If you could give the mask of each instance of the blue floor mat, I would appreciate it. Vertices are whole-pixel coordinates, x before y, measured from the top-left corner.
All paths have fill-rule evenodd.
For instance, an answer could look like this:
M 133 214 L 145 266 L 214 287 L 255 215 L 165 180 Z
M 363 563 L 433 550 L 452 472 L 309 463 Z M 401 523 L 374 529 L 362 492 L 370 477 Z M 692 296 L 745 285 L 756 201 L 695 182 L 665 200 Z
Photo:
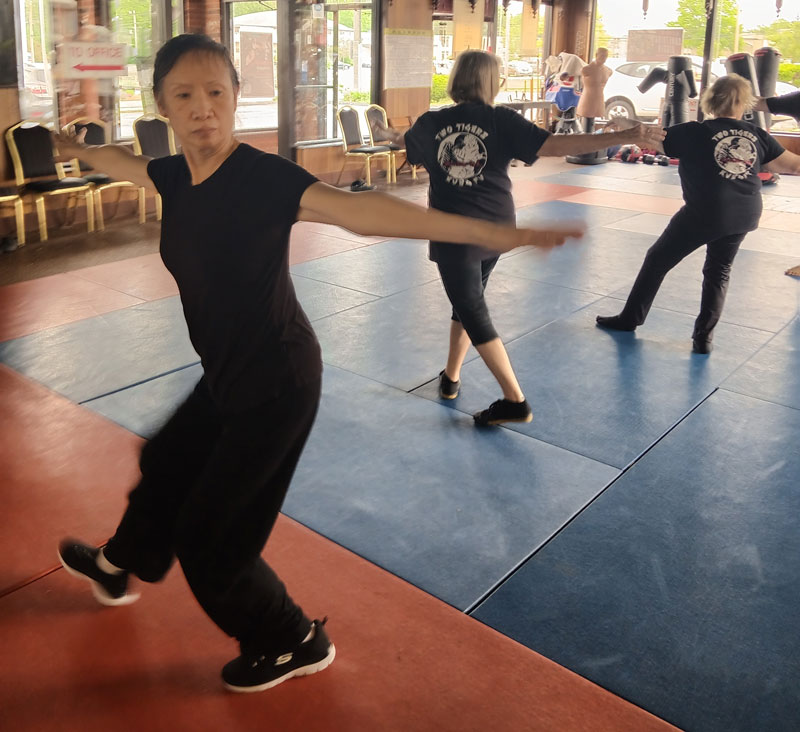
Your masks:
M 566 201 L 555 200 L 535 204 L 517 209 L 516 218 L 517 226 L 539 228 L 577 221 L 584 222 L 587 227 L 595 227 L 630 218 L 637 213 L 629 210 L 590 205 Z
M 435 281 L 346 311 L 313 323 L 322 346 L 323 361 L 391 386 L 407 391 L 417 387 L 435 376 L 445 365 L 449 340 L 451 309 L 441 282 Z M 495 326 L 504 340 L 512 340 L 553 320 L 567 315 L 596 300 L 596 295 L 540 283 L 517 277 L 498 274 L 491 277 L 487 290 L 487 299 Z M 471 348 L 468 359 L 476 357 L 476 352 Z
M 398 239 L 382 242 L 292 266 L 291 270 L 293 274 L 376 296 L 387 296 L 438 279 L 437 266 L 427 258 L 428 246 L 426 241 Z
M 201 364 L 197 364 L 84 403 L 84 406 L 104 416 L 132 432 L 146 439 L 152 438 L 180 404 L 191 392 L 204 373 Z
M 800 536 L 795 522 L 800 511 L 798 435 L 800 431 L 800 411 L 719 390 L 608 489 L 596 501 L 518 571 L 473 613 L 479 620 L 681 728 L 709 732 L 795 732 L 800 714 L 800 638 L 797 632 L 797 588 L 800 583 Z
M 633 280 L 638 272 L 648 247 L 653 244 L 653 238 L 646 234 L 623 231 L 598 226 L 589 229 L 582 240 L 568 243 L 547 253 L 532 249 L 524 250 L 518 255 L 501 260 L 496 267 L 496 272 L 527 278 L 541 282 L 603 295 L 611 293 Z
M 755 355 L 721 384 L 724 389 L 795 408 L 800 410 L 800 316 L 796 318 L 771 340 Z M 796 283 L 799 290 L 800 283 Z
M 478 430 L 470 417 L 340 370 L 326 366 L 320 413 L 284 506 L 286 514 L 462 610 L 471 605 L 571 517 L 618 474 L 612 468 L 506 430 Z
M 509 344 L 508 352 L 521 386 L 533 408 L 534 418 L 530 424 L 511 424 L 506 427 L 619 468 L 629 464 L 760 348 L 771 336 L 766 332 L 725 324 L 720 325 L 717 339 L 720 344 L 709 357 L 690 353 L 693 319 L 683 314 L 653 309 L 645 329 L 632 333 L 610 332 L 595 327 L 594 315 L 618 312 L 622 302 L 608 299 L 546 326 Z M 461 395 L 446 405 L 469 414 L 479 410 L 501 396 L 499 388 L 483 362 L 475 359 L 463 367 Z M 430 382 L 413 393 L 438 402 L 435 382 Z
M 172 297 L 139 305 L 81 321 L 53 328 L 0 344 L 0 361 L 21 373 L 78 403 L 118 390 L 200 361 L 189 340 L 179 297 Z

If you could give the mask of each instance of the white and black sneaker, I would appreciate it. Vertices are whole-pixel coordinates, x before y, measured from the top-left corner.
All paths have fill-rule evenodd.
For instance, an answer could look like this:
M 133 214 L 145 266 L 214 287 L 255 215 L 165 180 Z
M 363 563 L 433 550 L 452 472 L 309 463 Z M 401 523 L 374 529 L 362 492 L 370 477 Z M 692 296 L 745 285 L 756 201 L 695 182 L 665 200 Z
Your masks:
M 259 692 L 273 687 L 293 677 L 309 675 L 325 669 L 333 662 L 335 655 L 335 647 L 330 641 L 323 627 L 328 618 L 321 621 L 314 619 L 309 637 L 290 651 L 276 655 L 266 655 L 244 654 L 225 665 L 222 671 L 222 677 L 226 688 L 235 692 Z
M 129 572 L 123 570 L 116 573 L 102 571 L 96 561 L 101 550 L 73 540 L 65 540 L 60 544 L 58 554 L 61 563 L 69 574 L 86 580 L 91 583 L 93 593 L 98 602 L 107 606 L 118 606 L 131 604 L 141 597 L 139 593 L 128 593 Z

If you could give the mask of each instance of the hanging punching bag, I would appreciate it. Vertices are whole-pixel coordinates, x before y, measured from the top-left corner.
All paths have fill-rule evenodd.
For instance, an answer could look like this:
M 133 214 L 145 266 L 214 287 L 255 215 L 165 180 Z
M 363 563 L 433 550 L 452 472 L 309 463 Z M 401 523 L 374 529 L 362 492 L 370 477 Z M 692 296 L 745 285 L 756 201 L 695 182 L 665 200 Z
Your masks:
M 738 53 L 730 55 L 726 60 L 725 66 L 728 73 L 735 73 L 750 81 L 752 90 L 755 96 L 761 96 L 758 77 L 756 71 L 754 57 L 747 53 Z M 744 113 L 742 119 L 766 130 L 767 126 L 764 113 L 759 111 L 751 110 Z
M 662 127 L 667 128 L 671 126 L 689 121 L 688 99 L 697 97 L 692 60 L 687 56 L 671 56 L 667 64 L 667 68 L 659 67 L 653 68 L 638 86 L 640 92 L 645 93 L 657 83 L 665 82 L 667 87 L 665 94 L 662 118 Z
M 781 54 L 776 49 L 769 47 L 764 47 L 755 51 L 754 56 L 754 61 L 760 96 L 768 98 L 776 96 L 776 85 Z M 771 114 L 768 112 L 764 112 L 766 130 L 771 126 Z

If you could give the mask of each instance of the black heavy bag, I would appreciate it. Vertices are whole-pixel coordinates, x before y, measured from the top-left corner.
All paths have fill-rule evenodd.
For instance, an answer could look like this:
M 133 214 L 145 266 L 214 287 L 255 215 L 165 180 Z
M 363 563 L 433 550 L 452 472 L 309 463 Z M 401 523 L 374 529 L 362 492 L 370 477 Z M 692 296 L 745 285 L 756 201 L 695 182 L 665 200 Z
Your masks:
M 752 90 L 755 96 L 761 96 L 760 89 L 753 56 L 747 53 L 736 53 L 727 58 L 725 64 L 728 73 L 735 73 L 750 81 Z M 766 130 L 767 127 L 764 113 L 759 111 L 751 110 L 744 113 L 742 119 Z
M 768 47 L 764 47 L 755 51 L 755 57 L 754 61 L 760 96 L 769 98 L 776 96 L 776 85 L 781 54 L 776 49 Z M 765 123 L 767 130 L 771 125 L 771 114 L 764 111 Z
M 662 127 L 666 128 L 689 121 L 688 99 L 697 97 L 692 60 L 687 56 L 671 56 L 667 64 L 667 68 L 659 67 L 653 68 L 638 86 L 639 91 L 644 93 L 657 83 L 666 82 L 666 88 L 662 118 Z

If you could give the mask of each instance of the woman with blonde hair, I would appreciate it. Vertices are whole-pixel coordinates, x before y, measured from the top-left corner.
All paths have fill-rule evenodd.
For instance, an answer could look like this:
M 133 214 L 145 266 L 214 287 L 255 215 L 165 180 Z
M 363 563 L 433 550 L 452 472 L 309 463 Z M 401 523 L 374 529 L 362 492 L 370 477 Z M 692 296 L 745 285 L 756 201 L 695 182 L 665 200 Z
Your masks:
M 389 139 L 406 147 L 409 164 L 424 165 L 430 176 L 429 203 L 431 208 L 511 225 L 515 223 L 515 208 L 507 169 L 512 159 L 519 159 L 530 165 L 540 156 L 577 155 L 604 149 L 615 144 L 632 143 L 651 148 L 665 136 L 662 130 L 637 124 L 628 130 L 600 135 L 553 135 L 538 127 L 510 108 L 494 105 L 500 82 L 500 67 L 496 56 L 480 51 L 464 51 L 457 57 L 448 84 L 448 92 L 455 105 L 424 113 L 405 134 L 384 128 L 375 130 L 375 139 Z M 504 346 L 492 323 L 484 297 L 484 291 L 498 256 L 480 245 L 461 247 L 439 240 L 430 240 L 430 258 L 437 263 L 452 309 L 449 351 L 446 365 L 439 378 L 440 396 L 445 399 L 457 398 L 460 387 L 460 370 L 471 342 L 500 385 L 504 397 L 473 416 L 478 425 L 532 421 L 532 411 L 519 385 Z
M 597 316 L 597 326 L 614 330 L 632 331 L 644 322 L 660 286 L 668 271 L 701 246 L 706 245 L 700 312 L 695 322 L 693 334 L 693 352 L 703 354 L 711 353 L 714 329 L 721 316 L 733 261 L 746 234 L 757 228 L 762 209 L 760 170 L 766 168 L 774 172 L 800 173 L 800 157 L 784 150 L 780 144 L 765 131 L 740 118 L 754 103 L 750 82 L 735 73 L 719 78 L 702 93 L 701 106 L 707 118 L 704 122 L 688 122 L 670 127 L 663 142 L 656 149 L 680 160 L 679 173 L 683 190 L 684 205 L 673 217 L 660 237 L 649 250 L 624 307 L 617 316 Z

